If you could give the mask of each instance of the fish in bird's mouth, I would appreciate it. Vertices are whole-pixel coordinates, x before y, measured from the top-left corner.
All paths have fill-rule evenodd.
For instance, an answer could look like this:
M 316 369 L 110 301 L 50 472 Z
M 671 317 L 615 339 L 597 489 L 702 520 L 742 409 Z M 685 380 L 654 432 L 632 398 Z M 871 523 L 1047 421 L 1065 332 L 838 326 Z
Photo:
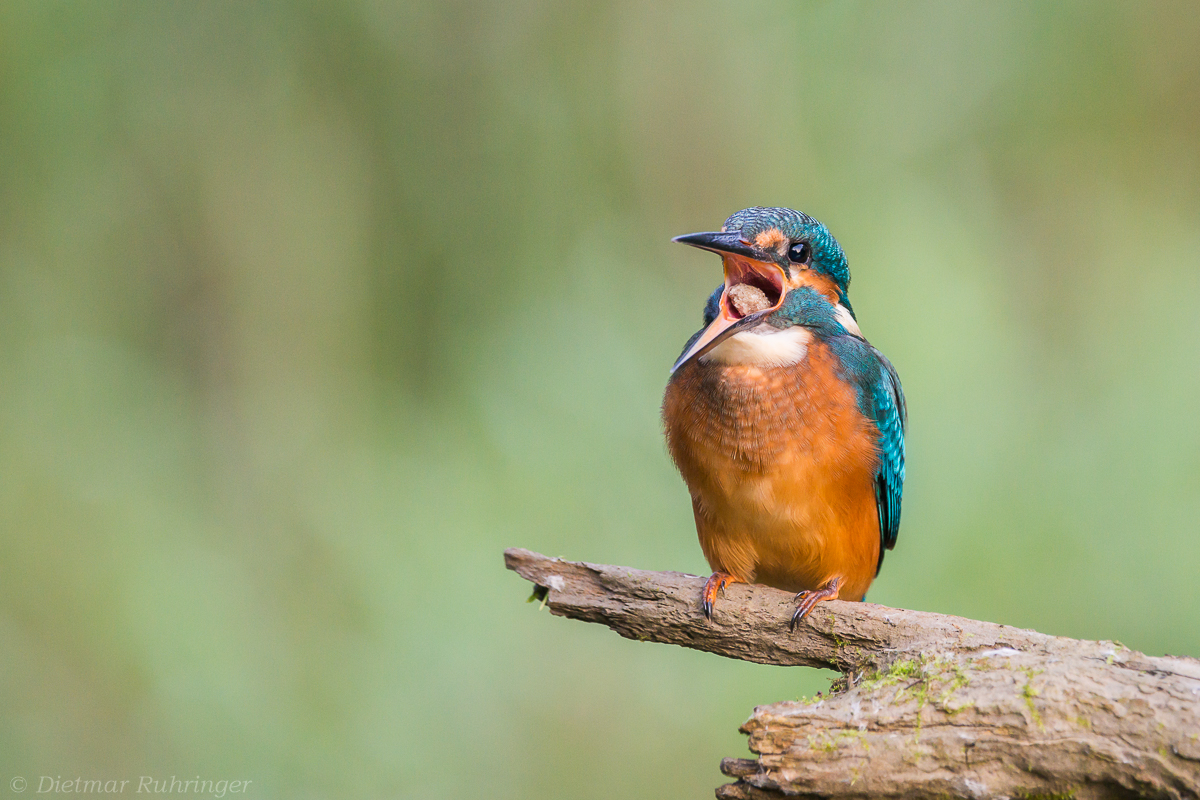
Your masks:
M 745 259 L 727 256 L 725 260 L 726 284 L 722 305 L 725 315 L 732 320 L 740 319 L 752 313 L 772 308 L 778 305 L 782 299 L 783 289 L 782 278 L 777 269 L 761 266 Z

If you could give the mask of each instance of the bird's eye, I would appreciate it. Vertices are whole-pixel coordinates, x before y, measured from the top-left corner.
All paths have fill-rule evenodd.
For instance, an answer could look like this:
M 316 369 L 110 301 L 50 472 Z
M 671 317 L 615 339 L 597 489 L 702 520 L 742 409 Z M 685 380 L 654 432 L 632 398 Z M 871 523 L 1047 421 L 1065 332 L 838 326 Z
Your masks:
M 797 242 L 791 246 L 788 252 L 789 259 L 794 263 L 806 265 L 810 263 L 812 254 L 811 246 L 806 242 Z

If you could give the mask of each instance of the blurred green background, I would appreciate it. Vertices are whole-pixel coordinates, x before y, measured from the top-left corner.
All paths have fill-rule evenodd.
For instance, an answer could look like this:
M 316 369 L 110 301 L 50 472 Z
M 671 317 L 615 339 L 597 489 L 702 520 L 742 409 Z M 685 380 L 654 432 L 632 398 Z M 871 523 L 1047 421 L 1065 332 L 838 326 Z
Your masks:
M 846 248 L 855 275 L 851 293 L 865 333 L 898 366 L 910 403 L 909 466 L 901 538 L 869 596 L 873 602 L 973 616 L 1078 637 L 1111 638 L 1150 653 L 1200 653 L 1200 19 L 1193 4 L 550 3 L 538 0 L 346 3 L 3 3 L 0 19 L 0 796 L 12 776 L 249 778 L 256 797 L 709 797 L 720 757 L 746 753 L 738 727 L 754 706 L 823 689 L 829 674 L 758 666 L 621 638 L 526 606 L 529 586 L 502 568 L 504 546 L 645 568 L 705 572 L 687 497 L 663 447 L 657 411 L 669 367 L 720 277 L 717 259 L 670 243 L 671 235 L 713 228 L 745 205 L 792 205 L 824 220 Z

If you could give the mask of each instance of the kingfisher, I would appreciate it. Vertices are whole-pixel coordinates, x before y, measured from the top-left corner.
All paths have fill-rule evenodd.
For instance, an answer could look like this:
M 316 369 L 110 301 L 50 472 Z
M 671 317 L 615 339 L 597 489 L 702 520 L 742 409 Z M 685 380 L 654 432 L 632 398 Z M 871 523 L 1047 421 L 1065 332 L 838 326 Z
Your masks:
M 668 449 L 689 490 L 701 549 L 712 570 L 700 597 L 703 614 L 711 620 L 716 596 L 731 582 L 759 583 L 797 593 L 792 629 L 821 601 L 835 599 L 861 601 L 898 536 L 905 465 L 906 405 L 898 375 L 890 362 L 863 337 L 848 297 L 849 269 L 843 250 L 825 226 L 806 214 L 788 208 L 754 207 L 732 214 L 719 232 L 690 233 L 673 240 L 721 255 L 725 279 L 705 303 L 703 328 L 690 338 L 671 370 L 662 410 Z

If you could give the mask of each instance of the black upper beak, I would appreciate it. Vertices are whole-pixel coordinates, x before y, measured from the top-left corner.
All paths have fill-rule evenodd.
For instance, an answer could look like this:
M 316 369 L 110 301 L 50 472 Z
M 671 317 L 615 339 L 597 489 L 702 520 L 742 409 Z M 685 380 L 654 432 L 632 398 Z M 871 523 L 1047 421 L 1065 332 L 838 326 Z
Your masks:
M 769 256 L 741 238 L 740 232 L 701 232 L 674 237 L 672 241 L 689 245 L 720 254 L 729 253 L 763 261 L 773 260 Z

